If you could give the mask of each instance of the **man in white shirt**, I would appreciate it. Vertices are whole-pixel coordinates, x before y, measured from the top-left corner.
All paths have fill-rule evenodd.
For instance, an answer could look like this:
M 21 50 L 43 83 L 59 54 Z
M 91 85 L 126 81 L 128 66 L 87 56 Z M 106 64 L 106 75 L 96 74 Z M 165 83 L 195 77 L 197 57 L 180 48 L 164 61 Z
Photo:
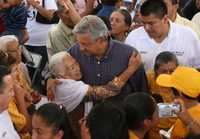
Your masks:
M 200 39 L 200 32 L 197 26 L 191 21 L 186 18 L 183 17 L 178 14 L 179 1 L 177 0 L 164 0 L 164 1 L 166 4 L 168 12 L 168 16 L 171 21 L 177 24 L 185 26 L 191 28 L 196 34 L 197 32 L 197 34 Z
M 141 27 L 131 32 L 128 36 L 125 42 L 126 44 L 130 44 L 134 47 L 141 53 L 146 70 L 152 70 L 154 64 L 155 58 L 160 52 L 167 51 L 173 52 L 177 57 L 181 65 L 191 66 L 196 68 L 200 68 L 200 44 L 197 35 L 190 29 L 176 24 L 171 22 L 168 18 L 167 13 L 167 8 L 165 3 L 161 0 L 153 1 L 155 0 L 146 0 L 141 7 L 141 18 L 144 25 Z
M 15 129 L 12 122 L 10 117 L 7 111 L 8 106 L 10 98 L 14 95 L 13 90 L 13 80 L 9 70 L 7 67 L 0 65 L 0 139 L 20 139 L 20 138 Z

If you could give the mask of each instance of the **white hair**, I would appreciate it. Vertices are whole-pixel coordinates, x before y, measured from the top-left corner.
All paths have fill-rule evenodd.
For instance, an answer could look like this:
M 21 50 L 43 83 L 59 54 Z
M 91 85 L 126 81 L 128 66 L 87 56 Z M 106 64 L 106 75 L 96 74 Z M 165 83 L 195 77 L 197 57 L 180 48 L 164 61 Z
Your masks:
M 98 39 L 96 38 L 107 36 L 108 34 L 108 29 L 106 25 L 102 19 L 96 16 L 92 15 L 87 15 L 89 16 L 84 16 L 76 26 L 74 27 L 73 32 L 75 34 L 82 34 L 89 33 L 91 36 L 93 40 Z
M 64 51 L 60 52 L 59 52 L 55 54 L 50 58 L 49 63 L 49 67 L 51 74 L 56 76 L 61 71 L 59 70 L 63 68 L 61 68 L 63 65 L 63 61 L 64 57 L 71 57 L 71 56 L 68 52 Z
M 8 44 L 15 41 L 18 42 L 18 40 L 16 36 L 14 35 L 7 35 L 0 37 L 0 50 L 4 51 L 5 53 L 7 50 Z

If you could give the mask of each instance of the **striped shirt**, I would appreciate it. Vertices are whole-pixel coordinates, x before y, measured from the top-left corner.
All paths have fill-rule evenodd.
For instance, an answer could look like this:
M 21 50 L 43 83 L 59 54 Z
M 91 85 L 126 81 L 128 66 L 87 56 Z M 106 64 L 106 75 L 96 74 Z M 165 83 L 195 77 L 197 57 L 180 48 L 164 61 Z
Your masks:
M 137 51 L 134 48 L 124 44 L 117 41 L 110 40 L 109 46 L 107 51 L 104 57 L 99 60 L 94 57 L 96 56 L 88 56 L 80 52 L 79 48 L 79 44 L 77 44 L 69 49 L 69 53 L 79 62 L 82 74 L 82 79 L 86 84 L 93 85 L 104 85 L 106 84 L 117 76 L 121 73 L 127 68 L 130 56 L 131 56 L 133 51 Z M 147 81 L 145 72 L 143 66 L 141 66 L 136 72 L 129 80 L 126 84 L 122 89 L 123 94 L 126 93 L 124 94 L 130 93 L 136 91 L 147 91 Z
M 27 22 L 27 18 L 28 14 L 27 15 L 27 10 L 24 3 L 22 3 L 14 7 L 6 9 L 4 13 L 3 12 L 3 16 L 5 24 L 6 31 L 15 32 L 25 28 Z

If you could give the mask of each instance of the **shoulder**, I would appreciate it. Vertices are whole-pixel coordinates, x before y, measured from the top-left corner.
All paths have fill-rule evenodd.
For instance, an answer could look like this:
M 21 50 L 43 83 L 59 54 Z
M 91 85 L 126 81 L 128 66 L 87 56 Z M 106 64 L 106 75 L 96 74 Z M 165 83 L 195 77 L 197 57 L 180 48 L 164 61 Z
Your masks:
M 192 19 L 192 21 L 198 19 L 199 21 L 200 17 L 200 12 L 197 13 L 197 15 L 196 13 Z
M 80 47 L 78 43 L 77 43 L 68 49 L 67 50 L 70 54 L 71 55 L 75 58 L 77 59 L 81 54 L 79 47 Z
M 182 37 L 186 39 L 186 40 L 191 39 L 193 38 L 198 39 L 198 37 L 196 33 L 190 28 L 186 27 L 185 26 L 173 23 L 172 24 L 171 23 L 172 27 L 174 35 L 175 35 L 176 33 L 177 37 Z
M 115 40 L 111 40 L 113 49 L 111 50 L 115 52 L 120 52 L 120 54 L 129 54 L 133 52 L 133 51 L 137 51 L 135 48 L 128 44 L 123 43 Z
M 139 28 L 134 30 L 129 33 L 125 41 L 126 44 L 134 43 L 133 42 L 141 39 L 147 36 L 147 34 L 145 30 L 144 31 L 144 27 L 139 27 Z

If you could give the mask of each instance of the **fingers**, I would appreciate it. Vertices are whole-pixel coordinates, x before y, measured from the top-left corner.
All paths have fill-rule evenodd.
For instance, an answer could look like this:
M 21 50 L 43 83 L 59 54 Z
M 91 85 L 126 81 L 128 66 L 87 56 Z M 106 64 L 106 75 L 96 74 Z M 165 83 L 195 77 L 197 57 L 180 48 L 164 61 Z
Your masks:
M 47 95 L 48 100 L 50 101 L 54 101 L 55 99 L 54 93 L 50 90 L 48 90 Z

